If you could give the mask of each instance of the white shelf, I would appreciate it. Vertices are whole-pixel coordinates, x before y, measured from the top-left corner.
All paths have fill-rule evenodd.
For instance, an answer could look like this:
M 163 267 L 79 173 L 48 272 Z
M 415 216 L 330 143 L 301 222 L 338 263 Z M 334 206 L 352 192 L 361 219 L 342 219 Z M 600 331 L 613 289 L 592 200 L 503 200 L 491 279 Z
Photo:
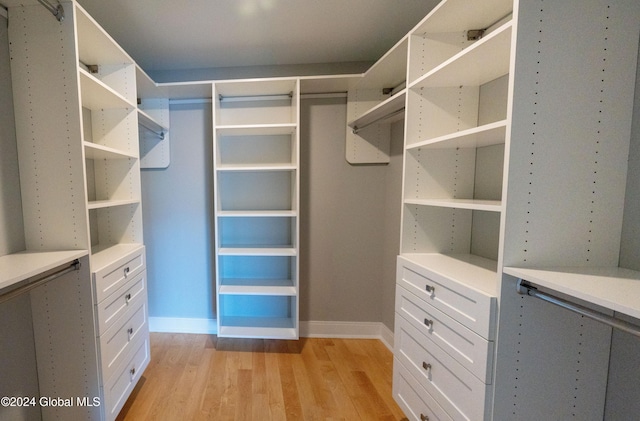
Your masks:
M 4 289 L 55 268 L 87 255 L 89 251 L 83 250 L 63 251 L 24 251 L 0 257 L 0 290 Z
M 219 255 L 223 256 L 225 255 L 229 256 L 233 255 L 240 256 L 296 256 L 297 252 L 296 248 L 288 247 L 221 247 L 219 250 Z
M 411 89 L 458 86 L 478 86 L 509 73 L 511 45 L 512 22 L 509 21 L 485 37 L 470 46 L 416 80 L 410 85 Z
M 453 281 L 477 290 L 485 294 L 492 296 L 497 296 L 498 283 L 499 279 L 497 272 L 497 262 L 493 260 L 470 254 L 411 253 L 403 253 L 401 256 L 426 269 Z
M 217 217 L 296 217 L 298 212 L 291 210 L 250 210 L 228 211 L 219 210 L 217 213 Z
M 79 72 L 81 87 L 82 106 L 92 110 L 109 109 L 130 109 L 137 108 L 120 94 L 110 87 L 80 67 Z
M 292 280 L 249 279 L 222 279 L 219 291 L 220 294 L 243 295 L 264 295 L 287 296 L 296 296 L 297 292 Z
M 502 204 L 501 201 L 489 200 L 463 199 L 405 199 L 403 203 L 414 205 L 440 207 L 483 211 L 496 212 L 501 212 L 502 208 Z
M 218 335 L 225 337 L 252 338 L 279 339 L 288 339 L 293 340 L 298 339 L 297 331 L 294 327 L 294 320 L 287 318 L 261 318 L 239 317 L 224 317 L 219 329 Z
M 85 149 L 85 158 L 90 159 L 127 159 L 132 158 L 136 159 L 138 157 L 133 154 L 128 153 L 121 150 L 101 145 L 95 143 L 83 141 Z
M 121 243 L 119 244 L 101 244 L 92 246 L 91 255 L 91 269 L 94 273 L 99 271 L 116 261 L 120 260 L 121 258 L 130 254 L 139 249 L 144 247 L 144 244 L 134 243 Z
M 233 164 L 218 165 L 217 168 L 218 171 L 223 171 L 236 172 L 243 171 L 250 172 L 273 171 L 294 171 L 298 168 L 296 165 L 288 163 L 284 163 L 280 164 Z
M 504 272 L 515 277 L 529 281 L 539 286 L 551 289 L 558 292 L 572 296 L 584 301 L 598 305 L 635 318 L 640 318 L 640 272 L 623 268 L 613 267 L 522 268 L 512 267 L 505 267 Z
M 395 87 L 405 81 L 407 68 L 408 37 L 404 37 L 373 65 L 366 72 L 363 77 L 353 84 L 355 89 L 368 89 L 391 88 Z
M 513 0 L 447 0 L 442 2 L 431 11 L 409 34 L 420 35 L 428 33 L 460 32 L 472 29 L 482 29 L 486 28 L 505 16 L 512 12 L 513 4 Z
M 243 125 L 229 125 L 217 126 L 216 129 L 218 136 L 242 136 L 265 135 L 289 135 L 295 133 L 297 126 L 295 123 L 286 123 L 284 124 L 265 124 Z
M 119 199 L 117 200 L 100 200 L 92 201 L 88 202 L 87 207 L 89 210 L 96 209 L 108 208 L 113 207 L 130 205 L 137 204 L 141 201 L 138 199 Z
M 74 3 L 76 7 L 77 39 L 78 39 L 78 55 L 81 61 L 87 64 L 133 64 L 133 60 L 113 39 L 110 35 L 106 33 L 96 21 L 81 7 L 76 3 Z
M 386 120 L 387 116 L 394 115 L 404 109 L 406 96 L 406 89 L 403 90 L 392 96 L 369 110 L 359 117 L 348 123 L 348 126 L 355 130 L 358 127 L 363 127 L 377 121 L 381 121 Z
M 429 148 L 433 149 L 440 148 L 476 148 L 483 147 L 505 143 L 507 120 L 500 121 L 442 136 L 414 143 L 407 146 L 407 150 L 422 148 Z

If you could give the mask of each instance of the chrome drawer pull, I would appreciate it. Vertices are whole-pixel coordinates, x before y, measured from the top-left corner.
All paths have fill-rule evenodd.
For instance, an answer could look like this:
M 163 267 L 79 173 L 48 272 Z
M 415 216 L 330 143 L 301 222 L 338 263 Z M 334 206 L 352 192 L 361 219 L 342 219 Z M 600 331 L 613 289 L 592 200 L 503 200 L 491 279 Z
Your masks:
M 132 381 L 135 375 L 136 370 L 134 366 L 133 368 L 130 369 L 130 377 Z
M 434 328 L 433 327 L 433 320 L 430 320 L 425 318 L 424 320 L 424 324 L 430 329 Z
M 425 370 L 430 370 L 432 368 L 431 364 L 424 362 L 423 361 L 422 365 Z
M 125 298 L 127 303 L 129 303 L 131 299 L 131 294 L 129 293 L 127 294 L 126 294 Z
M 127 331 L 128 333 L 128 339 L 130 342 L 133 332 L 133 328 L 130 327 Z
M 420 416 L 420 420 L 423 421 L 429 421 L 429 417 L 421 413 Z
M 435 287 L 427 284 L 426 286 L 425 284 L 425 289 L 429 294 L 433 294 L 435 290 Z
M 126 278 L 128 275 L 130 271 L 130 269 L 131 268 L 128 267 L 124 268 L 124 277 Z

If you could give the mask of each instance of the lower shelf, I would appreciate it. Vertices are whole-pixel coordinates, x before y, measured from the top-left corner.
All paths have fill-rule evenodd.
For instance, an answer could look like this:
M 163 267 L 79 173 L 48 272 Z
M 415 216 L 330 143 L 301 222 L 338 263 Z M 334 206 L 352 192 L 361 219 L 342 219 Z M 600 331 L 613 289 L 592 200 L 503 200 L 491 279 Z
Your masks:
M 218 331 L 218 337 L 256 338 L 275 339 L 298 339 L 298 331 L 296 327 L 296 322 L 291 318 L 253 317 L 249 317 L 228 316 L 222 318 Z
M 121 244 L 100 244 L 92 246 L 91 251 L 91 268 L 92 272 L 97 272 L 106 266 L 116 261 L 117 261 L 143 246 L 141 243 L 125 243 Z
M 286 339 L 298 339 L 298 302 L 296 296 L 264 295 L 257 295 L 254 291 L 252 295 L 246 294 L 219 294 L 218 299 L 218 336 L 223 337 L 232 337 Z

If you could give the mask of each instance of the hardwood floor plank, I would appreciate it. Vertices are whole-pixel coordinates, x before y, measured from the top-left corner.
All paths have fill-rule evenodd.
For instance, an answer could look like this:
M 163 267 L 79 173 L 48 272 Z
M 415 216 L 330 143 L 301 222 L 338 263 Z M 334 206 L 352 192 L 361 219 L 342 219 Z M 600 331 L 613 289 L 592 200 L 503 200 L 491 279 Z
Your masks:
M 404 415 L 391 396 L 392 354 L 379 340 L 301 338 L 297 341 L 217 338 L 213 335 L 165 334 L 151 333 L 151 362 L 119 416 L 118 421 L 226 420 L 233 421 L 258 420 L 281 421 L 386 420 L 403 420 Z

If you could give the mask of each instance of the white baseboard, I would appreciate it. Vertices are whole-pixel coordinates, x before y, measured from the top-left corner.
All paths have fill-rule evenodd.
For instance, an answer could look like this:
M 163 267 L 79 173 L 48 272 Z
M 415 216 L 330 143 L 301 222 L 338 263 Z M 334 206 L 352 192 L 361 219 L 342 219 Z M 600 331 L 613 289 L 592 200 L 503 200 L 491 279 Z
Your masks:
M 386 326 L 382 323 L 378 322 L 300 321 L 300 337 L 339 338 L 347 338 L 380 339 L 391 351 L 393 350 L 394 336 L 393 332 Z M 215 319 L 170 318 L 164 317 L 149 317 L 149 328 L 150 332 L 181 333 L 208 334 L 217 334 L 217 324 Z

